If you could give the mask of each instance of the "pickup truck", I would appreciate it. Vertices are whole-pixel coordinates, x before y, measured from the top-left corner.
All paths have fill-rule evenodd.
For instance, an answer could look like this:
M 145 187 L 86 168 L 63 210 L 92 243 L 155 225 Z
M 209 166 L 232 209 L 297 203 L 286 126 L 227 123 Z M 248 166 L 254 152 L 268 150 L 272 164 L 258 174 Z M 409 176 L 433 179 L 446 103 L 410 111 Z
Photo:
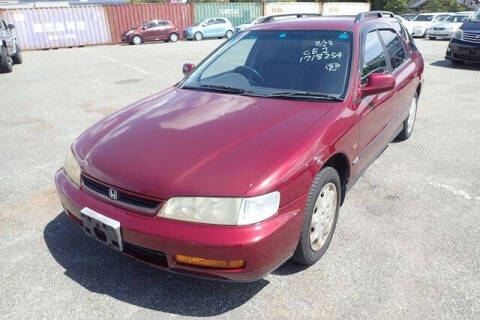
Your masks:
M 20 47 L 19 48 L 14 32 L 13 34 L 14 25 L 10 24 L 7 24 L 4 20 L 0 18 L 0 73 L 8 73 L 12 71 L 13 64 L 22 64 L 22 57 Z

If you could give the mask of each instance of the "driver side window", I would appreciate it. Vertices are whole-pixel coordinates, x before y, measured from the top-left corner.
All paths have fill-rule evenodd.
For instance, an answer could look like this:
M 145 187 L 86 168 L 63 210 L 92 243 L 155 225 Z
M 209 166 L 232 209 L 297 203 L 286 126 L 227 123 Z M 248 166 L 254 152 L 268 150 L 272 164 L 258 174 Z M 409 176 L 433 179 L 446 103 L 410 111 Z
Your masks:
M 146 24 L 146 29 L 148 29 L 155 28 L 157 25 L 157 23 L 153 21 L 149 22 Z

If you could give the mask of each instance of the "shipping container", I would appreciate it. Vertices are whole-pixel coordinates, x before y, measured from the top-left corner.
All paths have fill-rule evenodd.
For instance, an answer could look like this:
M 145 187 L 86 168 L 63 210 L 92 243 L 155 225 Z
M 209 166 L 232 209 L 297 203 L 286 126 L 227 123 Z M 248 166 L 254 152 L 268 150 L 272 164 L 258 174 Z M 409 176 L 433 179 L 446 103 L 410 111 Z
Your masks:
M 322 16 L 345 15 L 355 15 L 361 12 L 370 11 L 370 2 L 324 2 L 322 6 Z
M 316 2 L 267 2 L 264 6 L 264 15 L 266 16 L 273 15 L 277 15 L 299 13 L 306 13 L 321 14 L 321 4 Z
M 52 48 L 71 47 L 111 43 L 110 31 L 103 7 L 97 6 L 87 6 L 83 7 L 41 8 L 21 9 L 5 10 L 0 13 L 8 23 L 15 24 L 15 32 L 18 39 L 19 46 L 24 50 L 45 49 Z
M 111 32 L 112 41 L 115 43 L 121 42 L 121 34 L 132 28 L 154 19 L 163 19 L 168 20 L 175 24 L 179 29 L 179 36 L 182 37 L 184 28 L 190 26 L 193 22 L 193 12 L 191 4 L 136 4 L 105 6 L 105 8 Z
M 246 21 L 258 17 L 262 15 L 262 3 L 196 3 L 194 6 L 195 18 L 195 22 L 200 22 L 208 18 L 217 17 L 222 17 L 226 18 L 230 20 L 234 26 L 237 26 L 244 23 Z

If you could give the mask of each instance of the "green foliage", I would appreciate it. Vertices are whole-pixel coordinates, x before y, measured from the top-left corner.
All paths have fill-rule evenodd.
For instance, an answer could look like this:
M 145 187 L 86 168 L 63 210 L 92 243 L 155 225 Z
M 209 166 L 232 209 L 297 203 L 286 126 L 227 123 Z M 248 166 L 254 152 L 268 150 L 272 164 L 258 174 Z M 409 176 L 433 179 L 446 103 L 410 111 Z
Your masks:
M 468 10 L 466 7 L 458 3 L 457 1 L 453 0 L 429 0 L 425 6 L 422 9 L 423 12 L 451 12 L 464 11 Z
M 406 11 L 407 5 L 407 0 L 372 0 L 371 3 L 372 10 L 380 10 L 391 11 L 396 14 L 404 13 Z

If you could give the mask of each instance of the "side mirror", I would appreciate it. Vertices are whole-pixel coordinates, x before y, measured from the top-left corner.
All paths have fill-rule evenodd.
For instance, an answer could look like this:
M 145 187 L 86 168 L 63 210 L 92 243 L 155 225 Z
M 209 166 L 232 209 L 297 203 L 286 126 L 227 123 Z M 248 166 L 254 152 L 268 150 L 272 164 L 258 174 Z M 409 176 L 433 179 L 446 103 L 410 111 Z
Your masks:
M 369 76 L 366 84 L 359 89 L 361 98 L 368 96 L 385 92 L 392 90 L 395 86 L 395 78 L 390 74 L 384 74 L 374 73 Z
M 145 30 L 148 28 L 146 26 L 141 26 L 143 27 L 140 29 Z
M 11 29 L 15 29 L 15 26 L 13 24 L 9 24 L 8 23 L 7 28 L 11 30 Z
M 186 76 L 190 74 L 195 68 L 195 65 L 191 63 L 185 63 L 182 70 L 184 75 Z

